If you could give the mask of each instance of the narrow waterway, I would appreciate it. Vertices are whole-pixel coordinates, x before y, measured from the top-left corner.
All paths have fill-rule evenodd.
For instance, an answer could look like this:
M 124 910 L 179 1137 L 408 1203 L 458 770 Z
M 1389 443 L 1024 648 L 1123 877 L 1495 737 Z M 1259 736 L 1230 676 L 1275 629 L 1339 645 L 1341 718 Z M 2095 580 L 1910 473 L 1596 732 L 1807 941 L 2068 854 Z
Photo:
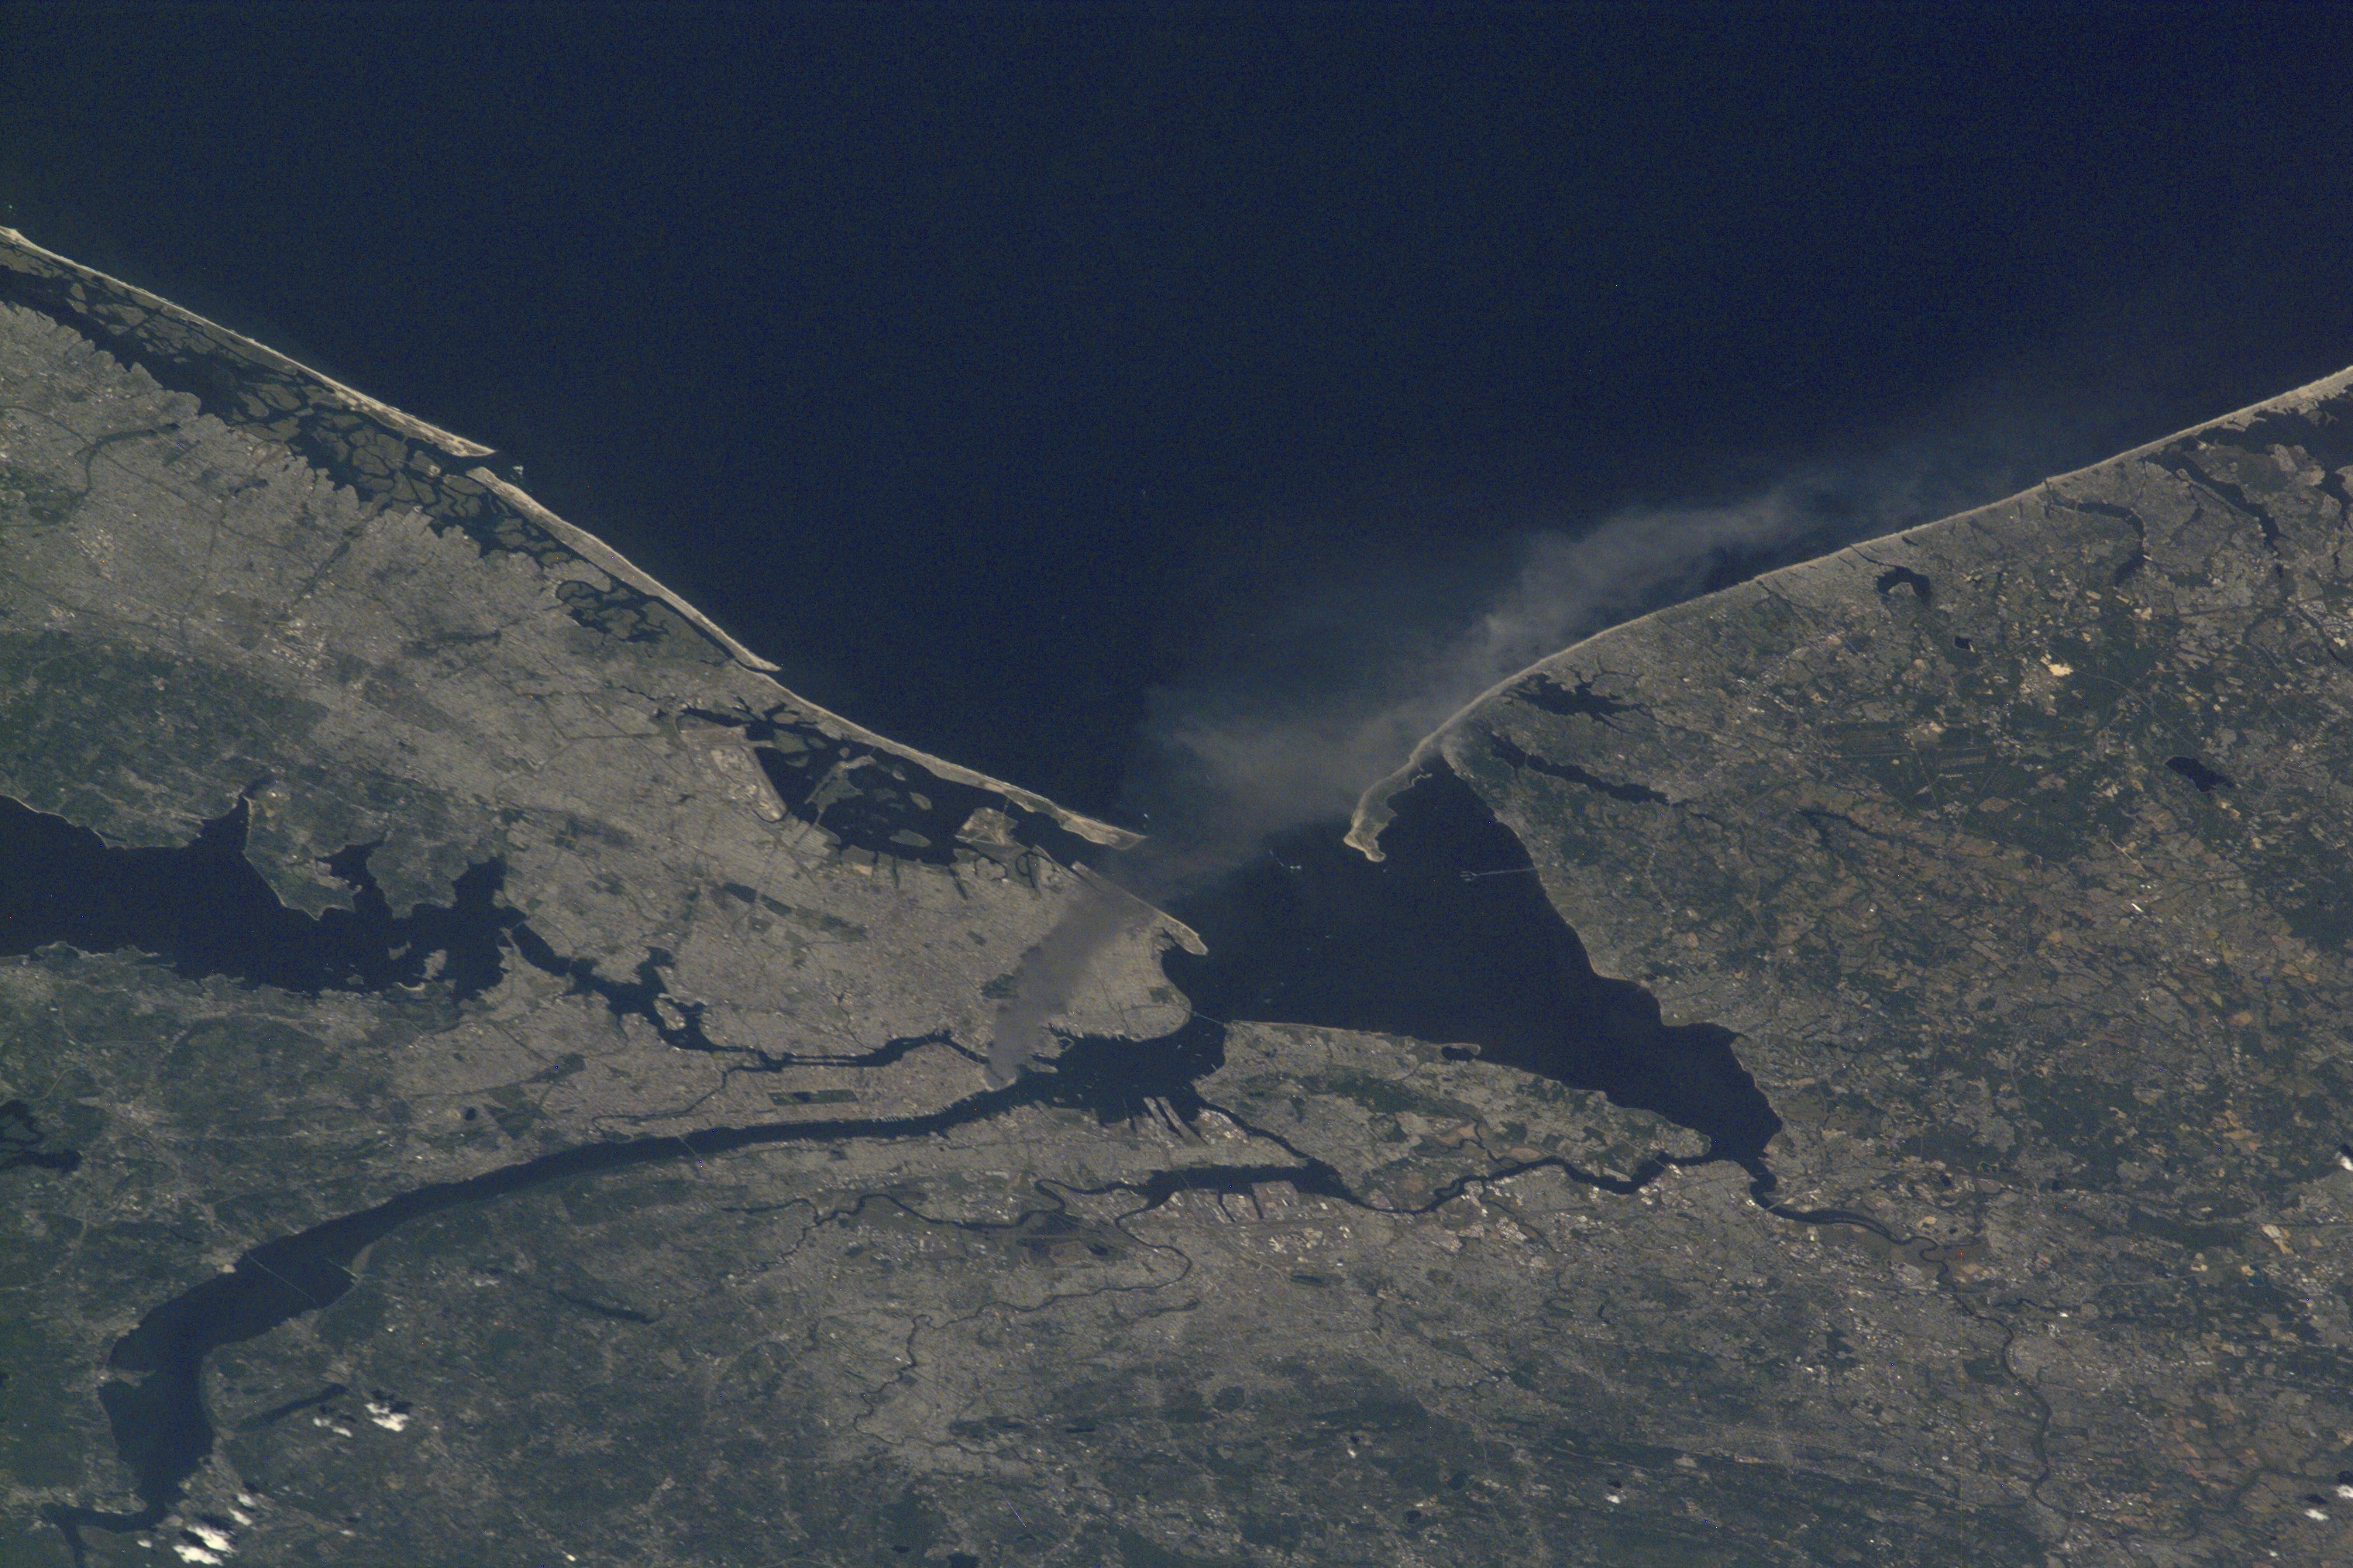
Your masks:
M 1763 1149 L 1779 1124 L 1718 1027 L 1663 1026 L 1656 1001 L 1636 985 L 1595 975 L 1577 939 L 1546 900 L 1521 846 L 1452 775 L 1438 771 L 1402 795 L 1378 864 L 1345 847 L 1339 822 L 1301 830 L 1175 909 L 1209 944 L 1206 958 L 1171 949 L 1164 964 L 1196 1012 L 1175 1034 L 1145 1042 L 1093 1036 L 1065 1040 L 1051 1061 L 923 1116 L 786 1121 L 575 1147 L 466 1180 L 417 1187 L 375 1205 L 254 1247 L 232 1268 L 154 1307 L 112 1349 L 99 1395 L 144 1506 L 131 1513 L 58 1507 L 47 1515 L 82 1552 L 80 1531 L 148 1529 L 167 1515 L 216 1442 L 202 1388 L 207 1356 L 335 1301 L 352 1288 L 361 1252 L 407 1222 L 547 1184 L 779 1143 L 919 1138 L 1034 1104 L 1082 1109 L 1106 1121 L 1164 1114 L 1190 1121 L 1206 1107 L 1197 1085 L 1221 1065 L 1227 1024 L 1243 1018 L 1400 1034 L 1650 1110 L 1708 1136 L 1711 1158 L 1736 1161 L 1767 1190 Z M 306 994 L 438 982 L 459 1006 L 497 982 L 511 953 L 600 996 L 615 1013 L 643 1014 L 678 1047 L 709 1049 L 692 1013 L 659 1006 L 663 954 L 650 954 L 633 981 L 615 983 L 550 950 L 502 900 L 504 868 L 486 862 L 459 879 L 450 902 L 393 917 L 367 869 L 368 846 L 346 848 L 328 864 L 353 890 L 353 908 L 313 917 L 281 905 L 244 854 L 248 809 L 243 800 L 182 847 L 116 849 L 74 825 L 0 798 L 0 858 L 33 872 L 12 879 L 0 901 L 0 952 L 22 954 L 48 944 L 152 953 L 189 976 L 219 974 Z M 1170 1171 L 1130 1187 L 1148 1205 L 1190 1186 L 1240 1192 L 1272 1178 L 1346 1204 L 1362 1202 L 1330 1166 L 1303 1155 L 1295 1163 Z M 879 1067 L 939 1037 L 924 1036 L 833 1065 Z M 1660 1160 L 1627 1182 L 1568 1169 L 1569 1178 L 1628 1192 L 1665 1168 Z M 45 1149 L 41 1165 L 70 1173 L 79 1152 Z M 857 824 L 859 839 L 887 843 L 888 819 Z

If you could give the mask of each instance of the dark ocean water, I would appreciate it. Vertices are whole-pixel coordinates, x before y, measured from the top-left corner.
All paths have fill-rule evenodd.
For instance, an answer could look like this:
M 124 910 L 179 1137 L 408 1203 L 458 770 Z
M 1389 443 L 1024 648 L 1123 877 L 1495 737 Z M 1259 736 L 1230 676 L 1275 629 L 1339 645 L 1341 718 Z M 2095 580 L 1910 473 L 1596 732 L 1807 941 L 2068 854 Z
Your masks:
M 522 462 L 527 484 L 785 664 L 789 684 L 886 732 L 1095 810 L 1136 811 L 1131 753 L 1155 687 L 1189 703 L 1295 711 L 1333 689 L 1399 680 L 1513 578 L 1532 530 L 1577 531 L 1620 503 L 1737 497 L 1800 465 L 1897 449 L 1950 458 L 1949 500 L 2094 458 L 2353 362 L 2353 207 L 2338 8 L 1667 8 L 493 6 L 7 7 L 0 13 L 0 203 L 34 238 L 174 297 Z M 1877 518 L 1867 476 L 1820 503 Z M 1752 566 L 1735 551 L 1695 581 Z

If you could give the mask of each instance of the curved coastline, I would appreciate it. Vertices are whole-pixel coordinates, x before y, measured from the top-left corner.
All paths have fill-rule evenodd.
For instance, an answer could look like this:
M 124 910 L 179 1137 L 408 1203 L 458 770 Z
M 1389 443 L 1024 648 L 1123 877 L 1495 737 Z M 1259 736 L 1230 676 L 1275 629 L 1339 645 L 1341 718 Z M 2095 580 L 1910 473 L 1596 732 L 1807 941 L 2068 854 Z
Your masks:
M 462 477 L 492 494 L 518 518 L 562 549 L 668 607 L 725 653 L 734 664 L 769 682 L 782 700 L 829 735 L 890 753 L 947 780 L 996 794 L 1094 844 L 1122 849 L 1141 842 L 1142 836 L 1071 810 L 1039 794 L 906 745 L 814 704 L 773 679 L 779 667 L 744 646 L 682 596 L 657 580 L 601 539 L 562 519 L 524 490 L 479 464 L 497 449 L 437 426 L 344 384 L 277 351 L 138 287 L 47 249 L 13 228 L 0 227 L 0 269 L 65 283 L 65 304 L 78 320 L 89 323 L 96 294 L 120 311 L 137 314 L 136 327 L 160 317 L 194 340 L 201 355 L 227 358 L 306 384 L 319 400 L 377 426 L 390 437 L 421 444 L 456 462 L 471 462 Z
M 1374 862 L 1384 858 L 1378 840 L 1391 817 L 1389 804 L 1442 749 L 1448 738 L 1475 712 L 1524 680 L 1556 667 L 1567 657 L 1670 614 L 1684 614 L 1757 585 L 1793 582 L 1880 540 L 1958 529 L 2047 488 L 2133 460 L 2210 430 L 2243 426 L 2266 415 L 2299 414 L 2353 385 L 2353 366 L 2275 396 L 2252 404 L 2072 470 L 2046 478 L 2010 495 L 1960 512 L 1858 542 L 1694 599 L 1669 605 L 1605 628 L 1542 658 L 1480 692 L 1417 742 L 1405 762 L 1364 791 L 1354 808 L 1345 842 Z

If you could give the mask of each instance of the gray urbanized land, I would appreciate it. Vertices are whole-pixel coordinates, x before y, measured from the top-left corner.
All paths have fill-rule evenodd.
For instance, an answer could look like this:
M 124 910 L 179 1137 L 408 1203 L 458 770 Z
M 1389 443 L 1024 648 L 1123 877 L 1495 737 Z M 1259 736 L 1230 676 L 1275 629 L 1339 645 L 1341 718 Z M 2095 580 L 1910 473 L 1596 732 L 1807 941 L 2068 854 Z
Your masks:
M 487 453 L 0 230 L 0 795 L 129 850 L 243 825 L 243 859 L 302 931 L 366 915 L 351 846 L 407 945 L 385 963 L 257 984 L 251 960 L 132 941 L 0 957 L 0 1563 L 113 1564 L 2239 1564 L 2353 1559 L 2353 1325 L 2348 1002 L 2353 379 L 2337 378 L 2012 499 L 1645 618 L 1568 650 L 1459 716 L 1415 764 L 1452 769 L 1518 837 L 1599 969 L 1650 987 L 1672 1020 L 1721 1024 L 1780 1119 L 1768 1207 L 1689 1130 L 1426 1040 L 1235 1021 L 1208 1058 L 1158 957 L 1193 934 L 1168 920 L 1130 922 L 1055 1020 L 1069 1048 L 1007 1089 L 988 1078 L 989 1026 L 1024 954 L 1091 891 L 1068 851 L 1117 833 L 810 708 L 681 601 L 479 466 Z M 144 1473 L 122 1413 L 171 1407 L 156 1316 L 207 1287 L 281 1304 L 195 1365 L 197 1452 Z M 390 1205 L 393 1220 L 269 1297 L 271 1244 Z M 434 919 L 488 920 L 487 973 Z M 1388 796 L 1374 793 L 1356 833 L 1375 854 Z

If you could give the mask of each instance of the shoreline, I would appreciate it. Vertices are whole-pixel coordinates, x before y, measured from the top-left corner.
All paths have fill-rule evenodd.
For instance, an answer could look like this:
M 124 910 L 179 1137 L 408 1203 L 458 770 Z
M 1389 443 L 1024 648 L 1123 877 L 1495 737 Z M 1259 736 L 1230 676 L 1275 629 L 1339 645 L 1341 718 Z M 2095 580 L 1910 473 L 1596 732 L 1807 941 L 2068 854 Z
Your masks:
M 1062 806 L 1047 796 L 900 742 L 808 700 L 774 679 L 780 667 L 754 653 L 690 602 L 592 533 L 562 519 L 523 489 L 475 461 L 461 477 L 491 493 L 518 518 L 570 553 L 672 610 L 727 655 L 733 663 L 765 680 L 807 720 L 836 738 L 881 750 L 950 782 L 987 791 L 1053 821 L 1090 843 L 1122 850 L 1142 842 L 1145 836 Z M 281 353 L 144 289 L 46 248 L 13 227 L 0 226 L 0 273 L 47 271 L 67 279 L 75 313 L 87 319 L 90 290 L 111 295 L 118 305 L 165 320 L 197 337 L 215 354 L 227 354 L 307 384 L 323 402 L 375 424 L 397 438 L 421 444 L 459 463 L 493 457 L 497 449 L 455 434 L 356 390 Z M 99 349 L 132 364 L 139 361 L 102 342 Z

